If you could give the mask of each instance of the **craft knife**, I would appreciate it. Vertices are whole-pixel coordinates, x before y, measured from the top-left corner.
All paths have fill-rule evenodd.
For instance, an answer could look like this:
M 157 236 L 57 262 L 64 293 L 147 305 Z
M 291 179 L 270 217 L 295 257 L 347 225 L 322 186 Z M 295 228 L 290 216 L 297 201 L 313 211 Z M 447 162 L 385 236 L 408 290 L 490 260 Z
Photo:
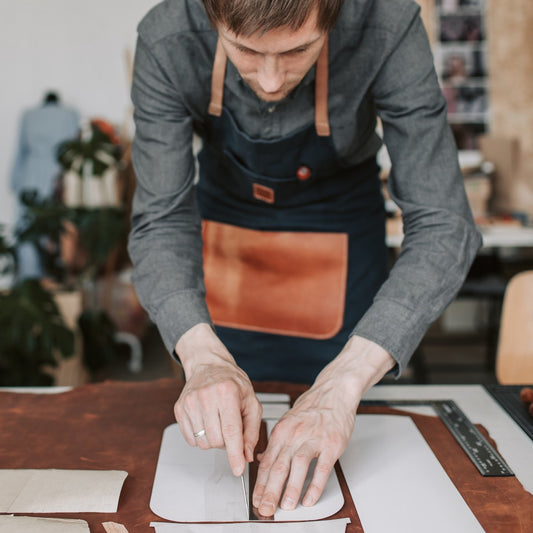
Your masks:
M 243 493 L 246 509 L 246 516 L 250 517 L 250 512 L 248 498 L 248 492 L 246 487 L 245 478 L 245 474 L 244 472 L 241 476 L 241 481 Z

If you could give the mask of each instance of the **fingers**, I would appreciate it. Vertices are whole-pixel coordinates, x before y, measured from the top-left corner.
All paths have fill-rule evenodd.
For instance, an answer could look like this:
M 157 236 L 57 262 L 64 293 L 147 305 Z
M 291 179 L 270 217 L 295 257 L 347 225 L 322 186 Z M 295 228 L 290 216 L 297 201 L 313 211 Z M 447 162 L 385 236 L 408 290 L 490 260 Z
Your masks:
M 194 431 L 188 419 L 189 418 L 178 418 L 178 416 L 176 413 L 176 418 L 178 422 L 183 436 L 188 444 L 193 447 L 197 445 L 196 440 L 193 435 Z M 177 407 L 175 407 L 175 414 L 177 411 Z
M 262 407 L 255 395 L 247 403 L 242 415 L 243 429 L 244 451 L 246 461 L 251 463 L 254 459 L 254 451 L 259 438 L 262 418 Z
M 260 514 L 264 516 L 272 516 L 278 504 L 283 484 L 279 487 L 279 480 L 286 479 L 290 471 L 290 456 L 287 449 L 283 454 L 280 448 L 276 446 L 275 442 L 270 441 L 266 451 L 263 455 L 258 469 L 257 476 L 252 499 L 253 506 L 257 508 Z
M 308 470 L 312 460 L 316 457 L 312 449 L 303 449 L 295 455 L 293 459 L 292 466 L 290 474 L 280 507 L 285 510 L 291 510 L 295 508 L 298 503 L 307 475 Z
M 243 433 L 243 428 L 241 416 L 241 411 L 238 405 L 232 403 L 225 409 L 220 412 L 220 422 L 222 435 L 225 446 L 229 464 L 234 475 L 239 476 L 244 472 L 245 464 Z
M 214 447 L 223 447 L 223 441 L 220 429 L 220 423 L 218 419 L 218 412 L 214 412 L 204 407 L 209 403 L 207 399 L 202 400 L 201 395 L 193 394 L 188 394 L 179 399 L 175 406 L 175 416 L 184 437 L 188 444 L 192 446 L 197 446 L 203 449 L 208 449 Z
M 317 456 L 317 451 L 310 446 L 304 445 L 293 454 L 289 448 L 281 449 L 273 461 L 266 452 L 259 468 L 253 498 L 253 504 L 257 507 L 260 514 L 266 516 L 272 516 L 281 500 L 280 507 L 285 510 L 291 510 L 295 508 L 300 500 L 305 482 L 312 462 Z M 323 454 L 319 458 L 314 469 L 311 482 L 302 501 L 303 506 L 312 506 L 317 502 L 323 492 L 334 464 L 335 460 Z
M 318 459 L 317 463 L 315 467 L 312 480 L 306 492 L 302 501 L 302 505 L 307 507 L 312 506 L 318 501 L 324 490 L 335 464 L 335 459 L 321 455 Z
M 261 421 L 262 408 L 251 387 L 240 386 L 233 379 L 226 379 L 212 383 L 208 386 L 202 385 L 193 387 L 194 383 L 189 382 L 176 403 L 175 410 L 176 419 L 187 442 L 192 446 L 197 446 L 202 449 L 217 448 L 226 448 L 229 464 L 234 475 L 240 475 L 244 472 L 246 461 L 253 461 L 253 451 L 258 440 Z M 195 438 L 194 434 L 204 429 L 206 433 Z
M 204 424 L 202 427 L 206 429 L 205 438 L 199 440 L 198 444 L 202 449 L 215 448 L 224 448 L 224 439 L 222 434 L 220 418 L 219 415 L 218 410 L 212 410 L 206 406 L 202 408 L 201 414 L 203 415 Z M 205 441 L 206 447 L 202 446 L 202 441 Z

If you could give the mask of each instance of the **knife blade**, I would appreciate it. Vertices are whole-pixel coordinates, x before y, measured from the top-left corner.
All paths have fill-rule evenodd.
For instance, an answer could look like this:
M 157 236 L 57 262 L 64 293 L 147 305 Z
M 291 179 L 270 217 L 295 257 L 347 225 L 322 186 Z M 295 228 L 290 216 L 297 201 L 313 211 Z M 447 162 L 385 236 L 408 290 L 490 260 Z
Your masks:
M 245 475 L 247 469 L 245 469 L 245 473 L 244 472 L 241 476 L 241 482 L 242 486 L 243 494 L 246 510 L 246 516 L 248 517 L 250 516 L 250 512 L 248 498 L 248 492 L 245 481 Z

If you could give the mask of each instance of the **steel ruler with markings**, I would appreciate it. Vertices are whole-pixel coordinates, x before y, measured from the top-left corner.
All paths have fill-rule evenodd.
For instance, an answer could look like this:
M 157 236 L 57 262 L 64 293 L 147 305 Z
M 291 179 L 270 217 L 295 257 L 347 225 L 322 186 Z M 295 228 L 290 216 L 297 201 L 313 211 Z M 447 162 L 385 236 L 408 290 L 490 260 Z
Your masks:
M 363 400 L 360 405 L 385 405 L 390 407 L 413 406 L 427 406 L 432 407 L 481 474 L 488 477 L 499 477 L 514 476 L 513 472 L 494 448 L 453 400 Z

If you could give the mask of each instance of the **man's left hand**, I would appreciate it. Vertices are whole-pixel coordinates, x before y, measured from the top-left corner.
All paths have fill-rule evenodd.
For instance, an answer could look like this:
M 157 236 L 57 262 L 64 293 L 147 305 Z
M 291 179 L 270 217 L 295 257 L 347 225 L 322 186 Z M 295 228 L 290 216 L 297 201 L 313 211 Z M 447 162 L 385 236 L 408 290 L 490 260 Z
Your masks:
M 296 401 L 292 409 L 283 416 L 272 431 L 266 451 L 260 457 L 260 464 L 253 496 L 253 504 L 264 517 L 273 515 L 280 501 L 280 507 L 286 510 L 294 509 L 299 501 L 310 464 L 317 459 L 311 482 L 302 500 L 302 506 L 313 506 L 320 498 L 335 463 L 345 450 L 353 431 L 357 407 L 364 392 L 380 379 L 394 364 L 392 357 L 378 345 L 360 337 L 352 337 L 343 350 L 318 376 L 313 386 Z

